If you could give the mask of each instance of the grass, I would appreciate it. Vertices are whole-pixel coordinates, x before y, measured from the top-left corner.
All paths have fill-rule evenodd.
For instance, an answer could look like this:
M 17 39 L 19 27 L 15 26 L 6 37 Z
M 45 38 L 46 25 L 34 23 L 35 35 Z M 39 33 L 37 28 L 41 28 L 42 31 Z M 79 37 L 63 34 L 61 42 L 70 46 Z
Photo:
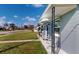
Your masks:
M 4 34 L 0 34 L 0 36 L 6 35 Z
M 6 35 L 4 34 L 0 34 L 1 35 Z
M 24 42 L 10 43 L 0 43 L 0 54 L 46 54 L 47 53 L 40 41 L 33 41 L 29 42 Z M 1 37 L 0 38 L 1 41 L 14 40 L 29 40 L 29 39 L 33 40 L 37 40 L 38 38 L 35 32 L 29 31 L 19 31 L 15 32 L 11 34 Z
M 9 43 L 5 44 L 7 43 L 3 44 L 1 42 L 0 46 L 1 50 L 0 48 L 0 54 L 46 54 L 47 53 L 43 46 L 42 45 L 40 41 L 38 42 L 33 42 L 19 43 Z
M 31 31 L 18 31 L 12 34 L 7 35 L 2 37 L 0 37 L 0 40 L 24 40 L 33 39 L 35 39 L 33 40 L 38 39 L 36 33 L 35 33 Z

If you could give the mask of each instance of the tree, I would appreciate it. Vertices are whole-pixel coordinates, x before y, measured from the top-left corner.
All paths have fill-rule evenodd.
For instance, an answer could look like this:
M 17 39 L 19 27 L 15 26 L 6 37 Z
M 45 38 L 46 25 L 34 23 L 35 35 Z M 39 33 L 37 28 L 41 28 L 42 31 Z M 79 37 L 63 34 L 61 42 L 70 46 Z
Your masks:
M 10 26 L 11 29 L 14 30 L 16 29 L 16 27 L 14 23 L 11 23 Z
M 24 25 L 24 29 L 27 29 L 29 27 L 26 25 Z

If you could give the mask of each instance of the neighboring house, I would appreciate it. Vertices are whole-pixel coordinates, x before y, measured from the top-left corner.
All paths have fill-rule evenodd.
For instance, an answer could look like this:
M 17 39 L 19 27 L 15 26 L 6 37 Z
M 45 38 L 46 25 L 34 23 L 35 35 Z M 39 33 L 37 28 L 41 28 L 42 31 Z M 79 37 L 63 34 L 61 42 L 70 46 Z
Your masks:
M 4 29 L 2 28 L 4 27 L 0 26 L 0 31 Z
M 45 41 L 45 39 L 49 41 L 50 39 L 51 43 L 51 52 L 54 53 L 68 53 L 72 54 L 75 53 L 79 53 L 79 5 L 73 4 L 75 5 L 71 4 L 56 4 L 58 5 L 53 4 L 52 5 L 48 5 L 48 6 L 44 12 L 42 16 L 43 17 L 41 17 L 39 22 L 40 26 L 39 26 L 42 30 L 41 31 L 42 37 Z
M 17 29 L 16 28 L 15 24 L 11 23 L 11 24 L 4 23 L 6 24 L 3 24 L 3 26 L 0 26 L 0 30 L 5 31 L 9 31 Z
M 36 27 L 38 26 L 34 27 L 33 31 L 34 29 L 34 32 L 38 32 L 38 27 Z

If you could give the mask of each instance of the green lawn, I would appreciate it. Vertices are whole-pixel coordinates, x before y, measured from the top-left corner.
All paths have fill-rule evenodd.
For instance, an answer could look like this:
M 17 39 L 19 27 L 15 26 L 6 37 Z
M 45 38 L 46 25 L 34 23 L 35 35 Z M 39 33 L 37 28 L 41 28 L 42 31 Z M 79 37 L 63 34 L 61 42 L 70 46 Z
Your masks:
M 1 42 L 0 47 L 0 54 L 46 54 L 47 53 L 43 46 L 42 45 L 40 41 L 38 42 L 33 42 L 19 43 L 9 43 L 5 44 L 7 43 L 3 44 Z
M 35 39 L 33 40 L 38 39 L 36 33 L 35 33 L 31 31 L 18 31 L 14 33 L 6 36 L 0 37 L 0 40 L 24 40 L 33 39 Z
M 0 54 L 46 54 L 47 53 L 40 41 L 33 41 L 29 42 L 24 42 L 10 43 L 0 43 Z M 29 40 L 29 39 L 33 40 L 37 40 L 38 39 L 36 33 L 35 33 L 31 31 L 18 31 L 16 32 L 15 32 L 11 34 L 1 37 L 0 38 L 1 41 L 12 40 Z
M 6 35 L 4 34 L 0 34 L 0 36 L 2 35 Z

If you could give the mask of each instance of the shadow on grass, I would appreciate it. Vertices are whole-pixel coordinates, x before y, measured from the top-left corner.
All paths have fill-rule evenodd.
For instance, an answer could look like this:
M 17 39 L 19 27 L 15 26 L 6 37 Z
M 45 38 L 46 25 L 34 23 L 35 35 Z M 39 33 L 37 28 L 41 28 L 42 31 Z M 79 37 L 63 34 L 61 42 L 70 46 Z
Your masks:
M 25 44 L 25 41 L 24 43 L 18 44 L 14 46 L 7 48 L 4 49 L 0 51 L 0 53 L 1 53 L 14 48 L 19 46 Z

